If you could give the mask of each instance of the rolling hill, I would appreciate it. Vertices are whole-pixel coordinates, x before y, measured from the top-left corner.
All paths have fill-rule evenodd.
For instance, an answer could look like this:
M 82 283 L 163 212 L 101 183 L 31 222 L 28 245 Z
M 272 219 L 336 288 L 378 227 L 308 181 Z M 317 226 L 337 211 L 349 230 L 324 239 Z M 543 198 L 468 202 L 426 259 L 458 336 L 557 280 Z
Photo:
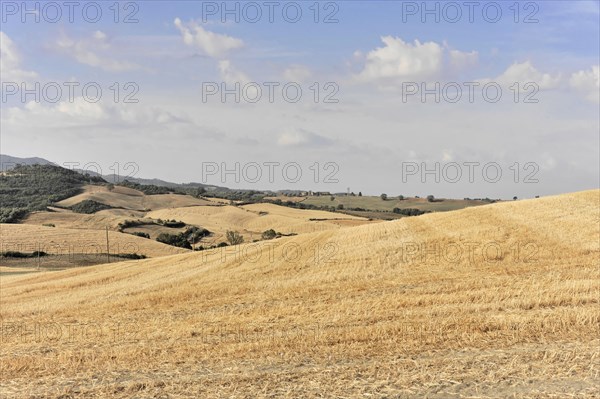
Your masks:
M 99 256 L 106 253 L 106 232 L 99 229 L 73 229 L 54 227 L 37 226 L 25 224 L 0 224 L 0 243 L 1 251 L 16 251 L 28 253 L 40 250 L 47 253 L 65 256 L 72 254 L 88 254 L 92 256 Z M 109 249 L 111 254 L 131 254 L 135 253 L 149 257 L 155 257 L 188 252 L 187 250 L 177 248 L 152 240 L 114 231 L 109 231 Z
M 598 397 L 599 283 L 600 191 L 596 190 L 539 199 L 496 204 L 342 229 L 331 229 L 263 242 L 133 262 L 116 263 L 51 273 L 6 276 L 1 281 L 3 344 L 0 348 L 0 395 L 10 397 L 194 397 L 329 397 L 426 397 L 430 398 L 483 397 L 587 398 Z
M 116 186 L 111 190 L 106 186 L 95 186 L 89 185 L 84 187 L 84 192 L 80 194 L 66 199 L 57 203 L 58 206 L 69 207 L 86 200 L 91 200 L 105 204 L 116 208 L 120 208 L 130 210 L 146 211 L 156 209 L 174 207 L 180 207 L 200 205 L 207 205 L 212 204 L 205 200 L 195 198 L 190 196 L 177 194 L 169 194 L 147 195 L 139 191 L 125 187 Z
M 216 242 L 223 241 L 227 230 L 239 231 L 247 240 L 258 239 L 265 230 L 273 229 L 284 234 L 296 234 L 326 230 L 370 223 L 367 219 L 353 216 L 330 212 L 309 210 L 299 210 L 271 204 L 264 204 L 260 203 L 242 206 L 209 206 L 174 208 L 165 209 L 149 212 L 146 216 L 155 219 L 171 219 L 180 220 L 189 224 L 203 227 L 216 234 L 211 240 Z

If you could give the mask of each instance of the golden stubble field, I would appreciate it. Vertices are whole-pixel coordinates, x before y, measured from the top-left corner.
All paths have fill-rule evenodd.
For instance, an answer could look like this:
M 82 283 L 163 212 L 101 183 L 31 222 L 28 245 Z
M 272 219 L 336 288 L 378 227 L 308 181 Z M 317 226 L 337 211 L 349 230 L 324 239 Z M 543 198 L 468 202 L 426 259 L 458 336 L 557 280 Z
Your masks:
M 99 186 L 89 185 L 84 187 L 84 192 L 80 194 L 66 199 L 56 204 L 63 207 L 69 207 L 79 203 L 85 200 L 92 200 L 110 205 L 114 207 L 141 211 L 157 209 L 168 207 L 177 207 L 207 205 L 212 204 L 212 202 L 205 200 L 192 197 L 187 195 L 171 194 L 146 195 L 140 191 L 130 188 L 117 186 L 110 190 L 105 186 Z
M 251 242 L 255 239 L 260 239 L 262 232 L 272 229 L 283 234 L 302 234 L 374 223 L 378 223 L 381 221 L 370 221 L 364 218 L 338 213 L 316 210 L 303 210 L 270 204 L 261 203 L 242 206 L 198 206 L 161 209 L 147 213 L 147 217 L 154 219 L 171 219 L 180 220 L 188 224 L 200 226 L 206 228 L 215 234 L 209 240 L 215 243 L 225 240 L 225 235 L 228 230 L 239 231 L 244 237 L 246 241 Z
M 303 210 L 263 203 L 241 206 L 228 205 L 229 201 L 214 199 L 200 199 L 185 195 L 168 194 L 148 195 L 136 190 L 117 186 L 110 192 L 106 186 L 86 186 L 83 193 L 59 202 L 59 206 L 72 206 L 86 199 L 100 202 L 116 208 L 99 211 L 93 214 L 79 214 L 68 209 L 54 208 L 50 211 L 33 212 L 22 221 L 22 225 L 53 226 L 58 228 L 84 231 L 83 235 L 97 234 L 85 230 L 106 230 L 120 231 L 119 224 L 128 221 L 146 221 L 147 224 L 131 227 L 121 231 L 125 233 L 140 232 L 148 233 L 153 241 L 161 232 L 176 234 L 186 229 L 176 229 L 164 227 L 154 223 L 157 219 L 182 221 L 191 226 L 207 228 L 212 234 L 196 244 L 209 247 L 226 241 L 226 232 L 230 230 L 239 232 L 248 243 L 260 239 L 263 232 L 272 228 L 283 234 L 297 234 L 349 227 L 380 222 L 340 213 L 312 210 Z M 56 229 L 56 238 L 51 237 L 51 231 L 44 231 L 43 238 L 18 236 L 24 246 L 37 248 L 38 242 L 43 246 L 58 240 L 65 243 L 65 232 Z M 152 257 L 157 256 L 155 251 L 144 252 L 150 245 L 140 246 L 140 253 Z M 80 239 L 74 238 L 78 247 L 82 247 Z M 103 247 L 105 239 L 101 239 L 97 244 Z M 163 254 L 173 254 L 178 252 L 165 252 L 163 247 Z M 129 244 L 130 249 L 136 248 L 136 244 Z M 8 240 L 12 246 L 15 240 Z
M 356 227 L 310 233 L 235 247 L 63 271 L 1 277 L 0 286 L 2 328 L 0 396 L 12 398 L 261 398 L 507 398 L 591 398 L 599 396 L 599 323 L 600 191 L 596 190 L 541 199 L 504 203 Z

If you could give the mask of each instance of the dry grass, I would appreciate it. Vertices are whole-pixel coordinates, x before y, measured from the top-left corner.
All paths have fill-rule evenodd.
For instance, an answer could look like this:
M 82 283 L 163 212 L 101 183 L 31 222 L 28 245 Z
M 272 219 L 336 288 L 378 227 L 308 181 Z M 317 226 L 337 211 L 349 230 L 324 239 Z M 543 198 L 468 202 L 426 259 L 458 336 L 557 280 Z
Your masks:
M 1 251 L 10 251 L 31 252 L 39 250 L 52 254 L 67 256 L 71 254 L 87 254 L 92 257 L 101 254 L 106 254 L 106 231 L 98 230 L 69 229 L 65 228 L 15 224 L 0 224 L 0 245 Z M 163 256 L 167 254 L 181 254 L 189 251 L 169 246 L 156 241 L 113 231 L 109 231 L 109 245 L 110 253 L 115 254 L 135 253 L 153 257 Z
M 301 210 L 270 204 L 254 204 L 243 206 L 221 206 L 205 207 L 207 206 L 166 209 L 149 212 L 147 216 L 154 219 L 171 219 L 180 220 L 186 223 L 204 227 L 215 234 L 210 238 L 211 242 L 224 241 L 226 231 L 231 230 L 238 231 L 245 237 L 246 241 L 253 241 L 253 239 L 260 239 L 262 232 L 273 229 L 284 234 L 299 234 L 354 226 L 371 223 L 363 218 L 330 212 L 309 210 Z
M 80 214 L 65 210 L 61 212 L 34 212 L 28 215 L 21 223 L 41 226 L 45 224 L 53 224 L 57 227 L 72 229 L 91 229 L 102 230 L 108 227 L 112 230 L 118 230 L 118 224 L 126 220 L 139 219 L 144 218 L 145 213 L 137 211 L 118 209 L 109 209 L 90 214 Z
M 111 397 L 230 398 L 282 397 L 323 398 L 371 397 L 376 398 L 590 398 L 599 396 L 599 283 L 600 190 L 540 199 L 492 205 L 346 229 L 329 230 L 232 248 L 59 272 L 9 276 L 1 279 L 2 330 L 0 394 L 4 397 L 69 398 Z
M 148 195 L 136 190 L 124 187 L 117 186 L 111 191 L 105 186 L 85 186 L 83 193 L 58 202 L 57 205 L 65 207 L 70 207 L 84 200 L 93 200 L 117 208 L 123 208 L 129 210 L 139 210 L 139 211 L 159 209 L 173 207 L 179 207 L 203 205 L 211 204 L 211 202 L 185 195 L 170 194 Z

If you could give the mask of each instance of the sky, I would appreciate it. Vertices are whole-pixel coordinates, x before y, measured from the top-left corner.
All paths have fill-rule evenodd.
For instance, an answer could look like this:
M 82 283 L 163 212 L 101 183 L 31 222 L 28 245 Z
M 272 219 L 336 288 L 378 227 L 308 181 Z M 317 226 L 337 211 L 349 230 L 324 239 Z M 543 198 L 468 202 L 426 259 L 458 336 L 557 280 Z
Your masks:
M 285 189 L 396 195 L 459 198 L 526 198 L 598 188 L 600 176 L 600 9 L 598 1 L 415 2 L 409 1 L 268 1 L 246 2 L 157 1 L 41 2 L 1 1 L 0 72 L 1 85 L 0 153 L 21 157 L 39 156 L 63 165 L 128 176 L 221 185 L 236 188 L 271 190 Z

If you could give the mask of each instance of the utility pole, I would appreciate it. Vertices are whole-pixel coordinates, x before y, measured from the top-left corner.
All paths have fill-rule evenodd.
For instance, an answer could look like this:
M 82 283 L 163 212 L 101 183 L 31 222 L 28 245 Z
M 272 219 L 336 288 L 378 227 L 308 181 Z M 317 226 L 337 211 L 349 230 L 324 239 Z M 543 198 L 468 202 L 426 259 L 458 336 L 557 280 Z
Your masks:
M 110 258 L 109 243 L 109 239 L 108 226 L 106 226 L 106 243 L 107 259 L 107 263 L 110 263 Z

